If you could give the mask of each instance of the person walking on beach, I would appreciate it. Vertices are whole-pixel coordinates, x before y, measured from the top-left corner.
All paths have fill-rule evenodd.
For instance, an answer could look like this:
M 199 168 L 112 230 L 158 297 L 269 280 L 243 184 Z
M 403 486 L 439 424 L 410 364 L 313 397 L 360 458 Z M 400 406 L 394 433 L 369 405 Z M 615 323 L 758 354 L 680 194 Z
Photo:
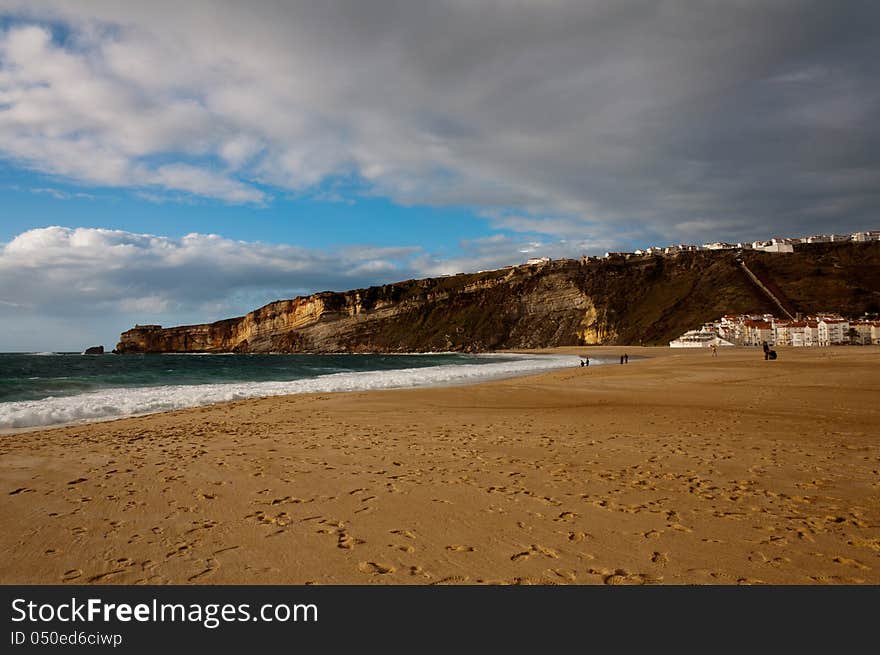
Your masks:
M 769 346 L 766 340 L 762 343 L 764 354 L 764 359 L 767 360 L 769 359 Z
M 620 358 L 620 364 L 623 365 L 624 363 L 624 355 L 621 355 Z
M 713 358 L 717 356 L 717 345 L 713 343 L 711 346 L 712 354 Z
M 624 354 L 623 356 L 624 364 L 628 364 L 628 354 Z

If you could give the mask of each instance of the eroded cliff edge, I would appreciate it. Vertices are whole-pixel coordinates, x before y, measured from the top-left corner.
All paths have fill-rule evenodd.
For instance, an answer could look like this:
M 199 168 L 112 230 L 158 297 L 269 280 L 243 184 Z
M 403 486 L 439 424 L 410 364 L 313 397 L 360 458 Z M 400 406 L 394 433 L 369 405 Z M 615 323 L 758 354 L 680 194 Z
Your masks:
M 737 267 L 732 251 L 702 251 L 671 256 L 613 258 L 594 261 L 564 260 L 478 273 L 408 281 L 344 292 L 328 292 L 273 302 L 244 316 L 206 324 L 174 327 L 138 326 L 123 333 L 116 350 L 121 353 L 202 352 L 272 353 L 480 351 L 594 344 L 665 344 L 681 333 L 726 313 L 773 312 L 774 307 Z M 786 255 L 747 251 L 743 255 L 749 267 L 759 272 L 798 312 L 835 311 L 851 315 L 880 310 L 880 242 L 810 245 Z

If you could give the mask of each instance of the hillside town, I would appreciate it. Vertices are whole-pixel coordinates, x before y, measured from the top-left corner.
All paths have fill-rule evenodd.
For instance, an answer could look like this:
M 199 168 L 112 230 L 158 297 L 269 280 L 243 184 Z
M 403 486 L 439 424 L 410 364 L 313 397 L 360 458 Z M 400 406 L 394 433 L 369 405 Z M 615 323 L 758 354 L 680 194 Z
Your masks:
M 701 244 L 681 244 L 662 246 L 653 246 L 637 249 L 631 252 L 606 252 L 601 256 L 581 256 L 582 263 L 607 259 L 627 259 L 638 257 L 663 255 L 667 256 L 690 252 L 724 250 L 753 250 L 772 253 L 793 253 L 796 245 L 803 245 L 847 242 L 854 243 L 880 241 L 880 230 L 869 230 L 843 234 L 819 234 L 803 237 L 774 237 L 768 240 L 759 240 L 748 242 L 729 243 L 721 241 Z M 523 264 L 527 266 L 539 266 L 553 261 L 548 256 L 531 257 Z M 514 268 L 512 265 L 503 268 Z
M 755 250 L 774 253 L 790 253 L 794 251 L 794 246 L 800 244 L 808 244 L 880 241 L 880 230 L 872 230 L 843 234 L 821 234 L 798 238 L 780 237 L 774 237 L 768 240 L 732 243 L 722 242 L 713 242 L 700 245 L 686 244 L 671 245 L 663 247 L 651 246 L 631 252 L 606 252 L 604 258 L 652 255 L 670 255 L 682 252 L 689 252 L 707 250 Z
M 880 319 L 848 319 L 833 313 L 821 313 L 816 315 L 781 319 L 769 314 L 724 315 L 718 320 L 704 324 L 699 330 L 690 330 L 669 343 L 670 347 L 677 348 L 690 347 L 759 346 L 765 343 L 776 346 L 807 347 L 842 345 L 880 345 Z

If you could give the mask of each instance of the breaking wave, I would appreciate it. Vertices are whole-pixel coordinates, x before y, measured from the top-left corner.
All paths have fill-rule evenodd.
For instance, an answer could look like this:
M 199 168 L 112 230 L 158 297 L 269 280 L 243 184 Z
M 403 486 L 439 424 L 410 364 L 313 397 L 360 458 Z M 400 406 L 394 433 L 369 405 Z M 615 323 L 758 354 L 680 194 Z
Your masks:
M 10 429 L 47 426 L 85 421 L 93 421 L 166 411 L 250 398 L 303 393 L 372 390 L 454 385 L 577 366 L 577 356 L 543 355 L 504 355 L 504 361 L 480 364 L 463 364 L 389 370 L 336 373 L 292 381 L 254 382 L 115 388 L 62 397 L 52 397 L 36 400 L 0 403 L 0 429 Z

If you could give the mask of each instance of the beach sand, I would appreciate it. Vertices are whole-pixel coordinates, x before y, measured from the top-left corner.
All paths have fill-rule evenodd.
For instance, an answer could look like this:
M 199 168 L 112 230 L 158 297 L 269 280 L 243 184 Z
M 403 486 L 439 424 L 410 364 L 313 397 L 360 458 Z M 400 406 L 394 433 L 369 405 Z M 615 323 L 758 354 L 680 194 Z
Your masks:
M 565 584 L 770 584 L 880 583 L 880 347 L 779 349 L 779 361 L 765 362 L 760 349 L 721 349 L 717 358 L 702 350 L 582 348 L 553 351 L 612 358 L 628 351 L 630 364 L 580 367 L 534 376 L 460 387 L 275 397 L 80 426 L 0 436 L 0 579 L 1 583 L 408 584 L 560 583 Z

